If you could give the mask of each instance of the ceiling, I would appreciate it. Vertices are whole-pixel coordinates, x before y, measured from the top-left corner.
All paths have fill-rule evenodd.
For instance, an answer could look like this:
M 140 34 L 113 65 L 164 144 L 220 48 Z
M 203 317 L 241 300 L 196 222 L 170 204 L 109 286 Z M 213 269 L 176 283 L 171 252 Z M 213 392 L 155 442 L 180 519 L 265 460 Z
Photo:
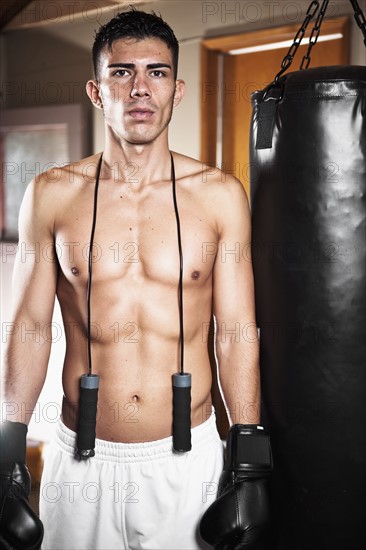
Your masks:
M 115 9 L 119 5 L 126 8 L 126 3 L 116 0 L 52 0 L 52 3 L 48 0 L 1 0 L 0 17 L 0 30 L 4 31 L 20 29 L 40 27 L 52 23 L 72 21 L 85 19 L 89 20 L 107 11 Z M 145 0 L 129 0 L 127 5 L 136 4 L 142 4 Z

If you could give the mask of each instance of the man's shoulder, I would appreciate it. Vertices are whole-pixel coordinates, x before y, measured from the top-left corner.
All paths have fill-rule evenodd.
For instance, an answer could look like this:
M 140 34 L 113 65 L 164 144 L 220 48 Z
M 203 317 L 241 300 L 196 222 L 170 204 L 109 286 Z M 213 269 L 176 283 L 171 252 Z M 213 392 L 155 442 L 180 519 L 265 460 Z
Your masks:
M 242 183 L 233 175 L 223 171 L 216 166 L 181 155 L 176 155 L 177 177 L 186 190 L 191 194 L 191 198 L 195 205 L 199 204 L 205 211 L 208 219 L 214 222 L 214 227 L 218 230 L 219 234 L 224 234 L 225 229 L 230 225 L 234 226 L 240 224 L 249 219 L 248 200 L 246 192 Z
M 46 171 L 38 175 L 32 182 L 39 188 L 55 187 L 55 184 L 61 184 L 65 186 L 73 184 L 77 184 L 82 185 L 89 182 L 94 179 L 96 170 L 101 153 L 98 153 L 82 159 L 78 161 L 71 162 L 62 166 L 58 165 L 51 167 Z
M 223 193 L 231 192 L 235 192 L 235 190 L 240 193 L 244 191 L 244 189 L 240 181 L 233 175 L 220 169 L 217 165 L 204 162 L 178 153 L 174 153 L 174 157 L 176 161 L 177 170 L 176 171 L 178 179 L 184 179 L 185 178 L 193 180 L 197 183 L 201 182 L 202 183 L 217 188 L 218 192 L 221 189 Z
M 72 201 L 76 198 L 77 194 L 81 192 L 85 186 L 95 181 L 95 173 L 100 154 L 96 154 L 76 162 L 73 162 L 63 166 L 56 165 L 41 173 L 32 179 L 29 183 L 23 199 L 23 212 L 27 210 L 35 215 L 52 220 L 55 218 L 57 211 L 62 211 Z

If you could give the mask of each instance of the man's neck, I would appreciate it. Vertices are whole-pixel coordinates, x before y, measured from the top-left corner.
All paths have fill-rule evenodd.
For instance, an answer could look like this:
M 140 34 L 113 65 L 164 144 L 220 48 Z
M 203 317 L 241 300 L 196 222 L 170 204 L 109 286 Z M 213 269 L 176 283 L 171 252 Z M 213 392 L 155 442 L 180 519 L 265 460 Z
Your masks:
M 103 160 L 104 168 L 102 172 L 102 177 L 107 177 L 109 172 L 113 179 L 118 183 L 128 182 L 131 187 L 138 189 L 164 180 L 170 179 L 171 167 L 171 163 L 170 152 L 167 139 L 159 139 L 159 138 L 148 144 L 143 144 L 119 143 L 114 140 L 107 140 L 103 155 Z M 105 176 L 103 174 L 106 170 Z

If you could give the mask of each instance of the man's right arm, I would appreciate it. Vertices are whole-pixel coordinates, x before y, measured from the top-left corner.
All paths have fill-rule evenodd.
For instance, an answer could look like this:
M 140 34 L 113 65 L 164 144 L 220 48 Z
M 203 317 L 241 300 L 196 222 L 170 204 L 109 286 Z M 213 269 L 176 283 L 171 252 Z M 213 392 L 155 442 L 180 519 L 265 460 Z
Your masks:
M 51 324 L 55 298 L 57 279 L 57 260 L 54 250 L 54 237 L 53 237 L 55 202 L 52 196 L 52 183 L 47 182 L 46 176 L 40 176 L 29 184 L 25 193 L 19 216 L 19 241 L 13 276 L 13 309 L 11 331 L 5 352 L 2 376 L 2 407 L 3 419 L 28 424 L 31 415 L 45 380 L 51 346 L 49 328 Z
M 45 328 L 51 325 L 55 297 L 57 277 L 56 257 L 49 252 L 54 249 L 53 229 L 54 225 L 53 205 L 54 201 L 46 180 L 40 176 L 28 186 L 22 204 L 19 217 L 19 242 L 13 277 L 13 330 L 6 349 L 2 380 L 2 414 L 0 428 L 0 548 L 30 548 L 36 550 L 41 547 L 44 532 L 42 523 L 29 504 L 31 484 L 30 476 L 26 463 L 26 445 L 27 425 L 45 380 L 50 352 L 49 334 Z

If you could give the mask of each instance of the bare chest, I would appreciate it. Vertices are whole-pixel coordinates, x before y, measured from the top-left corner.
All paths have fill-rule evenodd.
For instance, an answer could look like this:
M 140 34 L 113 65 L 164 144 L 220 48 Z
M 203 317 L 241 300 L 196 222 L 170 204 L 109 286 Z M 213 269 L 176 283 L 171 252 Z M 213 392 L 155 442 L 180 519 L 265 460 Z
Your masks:
M 171 189 L 167 187 L 139 196 L 130 196 L 117 188 L 108 193 L 105 188 L 99 193 L 92 255 L 93 283 L 125 279 L 144 285 L 146 281 L 175 286 L 179 275 L 179 255 L 177 225 Z M 58 218 L 55 230 L 56 238 L 56 250 L 62 273 L 70 283 L 77 286 L 87 284 L 90 241 L 93 217 L 93 200 L 92 193 L 77 193 L 65 203 Z M 183 193 L 177 197 L 181 231 L 183 258 L 183 279 L 186 286 L 203 284 L 211 274 L 215 258 L 217 238 L 214 220 L 212 220 L 209 211 L 201 200 L 195 200 L 193 193 Z

